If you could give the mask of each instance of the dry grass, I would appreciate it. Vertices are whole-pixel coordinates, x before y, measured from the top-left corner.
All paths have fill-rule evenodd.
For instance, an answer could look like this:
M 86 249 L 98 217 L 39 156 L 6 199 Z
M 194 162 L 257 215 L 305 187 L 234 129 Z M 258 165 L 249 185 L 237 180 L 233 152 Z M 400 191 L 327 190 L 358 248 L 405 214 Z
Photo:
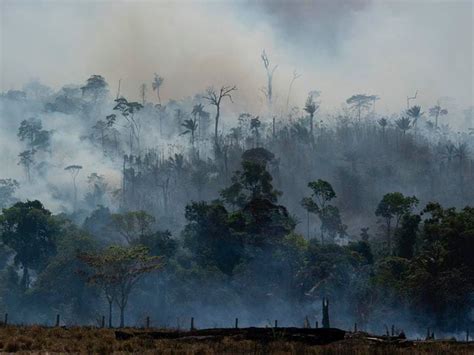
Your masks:
M 247 340 L 236 340 L 232 338 L 224 338 L 218 341 L 212 340 L 178 340 L 155 340 L 144 337 L 136 337 L 126 340 L 116 340 L 114 330 L 82 327 L 62 328 L 49 328 L 38 326 L 10 326 L 0 329 L 0 352 L 7 353 L 17 352 L 22 353 L 81 353 L 108 354 L 112 353 L 167 354 L 205 355 L 210 354 L 273 354 L 277 355 L 292 354 L 326 354 L 330 355 L 347 354 L 361 355 L 370 354 L 378 355 L 387 354 L 474 354 L 474 344 L 447 342 L 420 342 L 405 346 L 397 345 L 371 343 L 358 339 L 350 339 L 324 346 L 310 346 L 297 342 L 274 341 L 266 343 Z

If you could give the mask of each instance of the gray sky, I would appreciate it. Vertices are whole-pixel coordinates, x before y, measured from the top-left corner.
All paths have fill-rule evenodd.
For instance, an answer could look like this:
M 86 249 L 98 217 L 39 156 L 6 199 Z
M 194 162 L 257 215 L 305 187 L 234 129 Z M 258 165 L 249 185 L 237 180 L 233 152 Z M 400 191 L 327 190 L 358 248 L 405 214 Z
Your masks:
M 284 105 L 292 72 L 295 68 L 303 76 L 295 83 L 291 104 L 302 105 L 308 92 L 314 89 L 322 90 L 323 109 L 336 108 L 353 93 L 379 94 L 382 99 L 377 103 L 379 111 L 394 111 L 404 107 L 407 96 L 419 89 L 419 104 L 430 105 L 441 97 L 452 96 L 461 108 L 473 103 L 473 1 L 371 1 L 367 0 L 325 1 L 142 1 L 87 1 L 1 0 L 0 78 L 2 91 L 12 88 L 20 89 L 27 80 L 36 78 L 55 88 L 70 83 L 82 83 L 91 74 L 103 74 L 114 91 L 121 77 L 124 94 L 137 98 L 139 85 L 143 82 L 150 83 L 154 71 L 165 77 L 162 95 L 163 99 L 185 97 L 202 91 L 209 85 L 238 84 L 235 110 L 261 110 L 263 98 L 259 89 L 265 85 L 265 76 L 259 54 L 264 47 L 272 61 L 279 66 L 275 76 L 275 91 L 277 104 Z

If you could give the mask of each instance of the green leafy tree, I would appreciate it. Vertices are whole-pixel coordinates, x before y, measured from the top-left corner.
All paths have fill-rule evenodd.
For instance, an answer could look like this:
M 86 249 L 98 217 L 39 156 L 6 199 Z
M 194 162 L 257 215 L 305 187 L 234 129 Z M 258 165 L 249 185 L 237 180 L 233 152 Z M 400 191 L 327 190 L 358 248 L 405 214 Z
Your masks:
M 394 229 L 397 230 L 401 219 L 404 215 L 412 211 L 412 210 L 419 202 L 415 196 L 410 197 L 406 196 L 399 192 L 385 194 L 379 203 L 375 212 L 376 217 L 380 217 L 384 220 L 386 228 L 386 234 L 388 253 L 392 255 L 392 223 L 395 221 Z
M 229 215 L 225 207 L 218 203 L 194 202 L 186 206 L 185 217 L 188 222 L 183 231 L 184 239 L 184 245 L 193 253 L 198 264 L 203 268 L 207 269 L 215 267 L 225 274 L 231 274 L 234 268 L 240 261 L 242 254 L 242 247 L 240 239 L 234 234 L 231 231 L 229 223 Z
M 128 247 L 114 245 L 109 247 L 99 254 L 91 253 L 83 253 L 78 256 L 81 261 L 88 265 L 89 269 L 83 272 L 87 277 L 88 283 L 95 285 L 102 289 L 109 305 L 109 326 L 112 327 L 112 303 L 115 302 L 119 308 L 120 312 L 120 327 L 125 327 L 125 322 L 124 313 L 128 303 L 129 297 L 137 284 L 144 275 L 162 267 L 161 258 L 154 256 L 150 256 L 147 248 L 142 246 Z
M 310 212 L 318 216 L 321 222 L 320 230 L 321 236 L 321 240 L 324 240 L 324 232 L 330 229 L 332 233 L 342 228 L 342 223 L 340 223 L 340 218 L 338 208 L 327 204 L 337 196 L 330 183 L 324 180 L 318 179 L 319 180 L 308 183 L 308 187 L 312 190 L 311 196 L 303 198 L 301 204 L 308 212 L 308 218 Z
M 30 270 L 40 270 L 44 268 L 49 258 L 55 254 L 56 250 L 56 240 L 58 233 L 58 224 L 52 216 L 50 211 L 44 208 L 40 201 L 17 202 L 11 207 L 3 209 L 3 212 L 0 216 L 0 230 L 2 242 L 15 252 L 14 262 L 22 268 L 23 272 L 21 283 L 23 289 L 27 290 L 30 286 Z
M 229 187 L 222 190 L 221 195 L 225 202 L 233 206 L 237 206 L 242 207 L 252 199 L 257 198 L 267 199 L 272 202 L 276 202 L 281 192 L 273 188 L 272 181 L 273 179 L 271 175 L 267 170 L 265 165 L 254 161 L 244 160 L 242 163 L 242 170 L 236 171 L 231 179 L 232 183 Z
M 132 211 L 121 214 L 112 214 L 112 225 L 115 230 L 131 245 L 135 243 L 145 236 L 152 232 L 152 227 L 155 222 L 155 218 L 144 211 Z

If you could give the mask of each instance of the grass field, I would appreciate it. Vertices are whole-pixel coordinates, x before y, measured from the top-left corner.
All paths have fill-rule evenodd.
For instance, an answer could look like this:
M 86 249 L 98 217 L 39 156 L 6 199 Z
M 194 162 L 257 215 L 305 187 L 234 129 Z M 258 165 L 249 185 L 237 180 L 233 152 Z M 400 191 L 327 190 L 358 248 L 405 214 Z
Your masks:
M 123 340 L 116 339 L 115 330 L 82 327 L 60 328 L 50 328 L 39 326 L 8 326 L 0 329 L 0 352 L 5 353 L 95 353 L 99 354 L 122 353 L 157 354 L 194 354 L 198 355 L 215 354 L 362 354 L 474 354 L 474 343 L 440 341 L 424 342 L 413 342 L 393 343 L 370 340 L 360 337 L 349 338 L 326 345 L 309 345 L 300 341 L 290 341 L 279 339 L 277 335 L 271 341 L 259 341 L 225 336 L 216 338 L 189 336 L 184 338 L 172 339 L 154 339 L 135 329 L 123 329 L 122 331 L 140 335 Z

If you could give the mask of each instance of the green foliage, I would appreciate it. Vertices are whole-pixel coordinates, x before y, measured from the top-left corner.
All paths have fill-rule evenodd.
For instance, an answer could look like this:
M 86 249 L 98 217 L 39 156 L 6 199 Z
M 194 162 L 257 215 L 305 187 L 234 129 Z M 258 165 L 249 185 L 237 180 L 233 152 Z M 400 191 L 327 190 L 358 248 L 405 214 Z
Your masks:
M 145 235 L 150 233 L 152 225 L 155 223 L 155 218 L 144 211 L 133 211 L 120 214 L 112 214 L 111 218 L 113 228 L 128 242 L 126 243 L 132 244 L 141 238 Z
M 154 256 L 150 256 L 147 248 L 143 246 L 125 247 L 113 245 L 106 248 L 101 254 L 91 253 L 83 253 L 78 255 L 78 258 L 88 266 L 90 270 L 82 272 L 87 276 L 87 282 L 102 289 L 106 298 L 110 305 L 114 300 L 120 308 L 120 326 L 124 327 L 124 313 L 130 295 L 137 283 L 144 275 L 162 267 L 161 258 Z
M 18 136 L 21 141 L 26 141 L 27 147 L 31 150 L 45 150 L 49 149 L 51 132 L 42 129 L 42 124 L 41 120 L 33 117 L 27 120 L 22 121 L 18 130 Z
M 55 242 L 59 231 L 57 222 L 52 216 L 50 211 L 44 208 L 40 201 L 36 201 L 18 202 L 9 208 L 3 209 L 3 213 L 0 217 L 0 230 L 3 243 L 15 252 L 14 262 L 23 268 L 23 278 L 22 283 L 24 288 L 30 287 L 30 281 L 28 269 L 40 270 L 45 267 L 49 258 L 55 254 L 56 250 L 56 246 Z
M 410 197 L 406 196 L 399 192 L 392 192 L 384 195 L 377 207 L 375 212 L 375 216 L 383 218 L 386 225 L 386 235 L 389 255 L 392 253 L 392 221 L 395 220 L 395 230 L 398 230 L 398 228 L 401 218 L 408 213 L 410 213 L 413 208 L 416 207 L 419 201 L 415 196 Z
M 242 163 L 242 171 L 236 171 L 232 178 L 232 183 L 229 187 L 222 190 L 221 195 L 225 202 L 233 206 L 243 207 L 247 203 L 253 199 L 266 199 L 272 202 L 276 202 L 279 195 L 281 195 L 281 192 L 273 188 L 272 182 L 273 178 L 267 170 L 265 165 L 255 160 L 244 160 Z

